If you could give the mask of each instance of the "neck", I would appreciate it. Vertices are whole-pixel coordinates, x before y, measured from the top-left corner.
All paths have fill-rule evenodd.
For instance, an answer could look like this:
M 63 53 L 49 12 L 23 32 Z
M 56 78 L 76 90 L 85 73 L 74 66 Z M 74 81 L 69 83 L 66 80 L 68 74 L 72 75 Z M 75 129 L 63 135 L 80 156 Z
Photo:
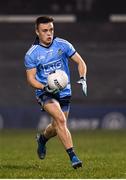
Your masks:
M 41 42 L 39 44 L 46 47 L 50 46 L 51 42 L 50 44 L 46 44 Z

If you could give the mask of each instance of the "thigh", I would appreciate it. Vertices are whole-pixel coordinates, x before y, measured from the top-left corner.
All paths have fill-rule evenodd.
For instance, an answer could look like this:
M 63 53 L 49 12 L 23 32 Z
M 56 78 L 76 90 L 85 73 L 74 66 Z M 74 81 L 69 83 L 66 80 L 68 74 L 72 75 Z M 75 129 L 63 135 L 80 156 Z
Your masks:
M 48 113 L 49 113 L 50 116 L 54 119 L 59 119 L 57 118 L 62 117 L 66 119 L 66 118 L 62 110 L 58 101 L 54 99 L 50 99 L 49 101 L 48 99 L 48 103 L 47 101 L 43 106 L 44 110 Z

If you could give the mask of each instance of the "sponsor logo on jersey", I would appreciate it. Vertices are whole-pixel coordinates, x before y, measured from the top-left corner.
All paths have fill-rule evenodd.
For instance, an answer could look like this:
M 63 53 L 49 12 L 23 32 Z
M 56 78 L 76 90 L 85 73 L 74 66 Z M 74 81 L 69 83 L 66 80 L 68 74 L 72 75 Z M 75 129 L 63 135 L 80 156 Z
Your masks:
M 63 69 L 63 64 L 62 59 L 59 59 L 57 60 L 43 65 L 44 73 L 47 74 L 51 73 L 51 72 L 56 70 L 57 69 Z

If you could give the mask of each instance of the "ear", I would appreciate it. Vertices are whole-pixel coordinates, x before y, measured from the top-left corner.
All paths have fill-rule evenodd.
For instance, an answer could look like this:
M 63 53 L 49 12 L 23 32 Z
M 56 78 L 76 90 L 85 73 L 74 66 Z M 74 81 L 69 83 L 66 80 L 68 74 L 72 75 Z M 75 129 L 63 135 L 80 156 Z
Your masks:
M 35 31 L 37 35 L 38 37 L 39 35 L 38 29 L 35 29 Z

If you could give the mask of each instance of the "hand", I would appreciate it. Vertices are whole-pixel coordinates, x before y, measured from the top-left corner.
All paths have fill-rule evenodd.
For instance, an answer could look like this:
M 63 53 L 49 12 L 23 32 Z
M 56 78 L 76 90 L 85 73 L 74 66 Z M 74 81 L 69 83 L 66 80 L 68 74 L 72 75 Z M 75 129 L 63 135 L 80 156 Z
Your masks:
M 48 85 L 47 85 L 42 89 L 49 93 L 54 94 L 58 93 L 59 91 L 59 89 L 50 89 Z
M 82 90 L 85 96 L 86 95 L 87 97 L 87 88 L 86 77 L 81 77 L 79 81 L 77 81 L 77 83 L 82 85 Z

